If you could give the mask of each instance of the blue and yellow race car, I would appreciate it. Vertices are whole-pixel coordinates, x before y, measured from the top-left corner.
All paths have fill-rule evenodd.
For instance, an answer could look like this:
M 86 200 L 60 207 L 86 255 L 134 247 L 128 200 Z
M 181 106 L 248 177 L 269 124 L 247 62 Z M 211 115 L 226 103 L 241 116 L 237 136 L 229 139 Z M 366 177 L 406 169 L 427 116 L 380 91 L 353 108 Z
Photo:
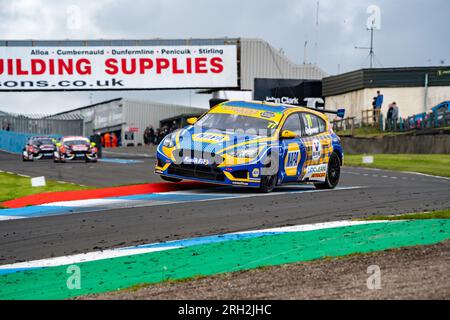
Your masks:
M 334 189 L 338 184 L 344 156 L 339 137 L 332 130 L 325 112 L 313 109 L 288 105 L 259 102 L 233 101 L 225 101 L 213 107 L 199 118 L 188 118 L 189 126 L 174 132 L 165 137 L 157 149 L 157 161 L 155 170 L 165 181 L 178 182 L 184 179 L 227 185 L 259 188 L 263 192 L 271 192 L 278 185 L 290 183 L 313 183 L 318 189 Z M 344 109 L 336 112 L 328 111 L 343 117 Z

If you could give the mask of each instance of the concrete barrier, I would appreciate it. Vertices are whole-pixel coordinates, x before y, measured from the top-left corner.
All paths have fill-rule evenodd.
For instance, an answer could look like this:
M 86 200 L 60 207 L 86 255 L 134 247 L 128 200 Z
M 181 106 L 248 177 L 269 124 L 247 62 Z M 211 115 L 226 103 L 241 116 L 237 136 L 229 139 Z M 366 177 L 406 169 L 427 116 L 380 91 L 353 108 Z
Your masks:
M 372 138 L 341 137 L 341 141 L 346 154 L 450 154 L 450 134 L 435 134 L 433 135 L 406 135 L 388 136 Z
M 34 136 L 38 136 L 40 135 L 33 134 L 21 133 L 8 131 L 0 130 L 0 150 L 12 153 L 20 154 L 28 139 Z M 48 135 L 51 137 L 57 139 L 61 138 L 61 135 Z

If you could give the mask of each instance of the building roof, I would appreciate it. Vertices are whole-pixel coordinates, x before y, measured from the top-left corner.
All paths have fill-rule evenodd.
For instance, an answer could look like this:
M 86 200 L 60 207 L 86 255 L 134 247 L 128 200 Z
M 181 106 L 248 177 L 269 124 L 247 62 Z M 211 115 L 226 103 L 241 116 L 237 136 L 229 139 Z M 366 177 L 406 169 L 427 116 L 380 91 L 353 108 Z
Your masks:
M 362 69 L 335 76 L 327 77 L 323 79 L 323 93 L 324 97 L 337 95 L 359 90 L 369 88 L 384 88 L 407 87 L 425 87 L 425 75 L 428 74 L 428 86 L 450 86 L 450 66 L 443 66 L 441 67 L 418 67 L 396 68 L 384 68 Z
M 51 116 L 48 117 L 50 118 L 57 117 L 72 112 L 81 110 L 86 109 L 100 105 L 101 105 L 117 101 L 121 101 L 123 98 L 121 97 L 119 98 L 117 98 L 100 102 L 93 104 L 85 106 L 72 109 L 55 114 Z

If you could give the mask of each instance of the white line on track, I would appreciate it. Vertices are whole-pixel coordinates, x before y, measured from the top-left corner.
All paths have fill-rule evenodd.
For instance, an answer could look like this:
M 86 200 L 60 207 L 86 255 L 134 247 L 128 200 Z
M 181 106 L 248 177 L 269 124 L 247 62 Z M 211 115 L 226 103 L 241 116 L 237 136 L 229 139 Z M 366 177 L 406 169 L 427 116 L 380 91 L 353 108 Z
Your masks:
M 446 177 L 431 175 L 422 173 L 414 172 L 402 171 L 402 173 L 418 175 L 427 177 L 432 178 L 446 180 L 450 181 L 450 178 Z
M 427 174 L 417 172 L 405 171 L 395 171 L 383 169 L 371 168 L 362 167 L 358 167 L 358 169 L 366 170 L 370 171 L 383 172 L 400 173 L 412 175 L 417 175 L 440 180 L 450 181 L 450 178 L 446 177 Z M 351 172 L 353 171 L 348 171 L 343 170 L 343 173 L 359 175 L 362 173 Z M 409 179 L 411 180 L 415 180 L 415 178 L 403 177 L 396 177 L 405 180 Z M 380 175 L 378 174 L 372 174 L 372 177 L 380 177 Z M 362 174 L 364 176 L 369 176 L 369 174 Z M 386 176 L 382 176 L 382 178 L 386 178 Z M 431 181 L 429 180 L 421 180 L 424 181 Z

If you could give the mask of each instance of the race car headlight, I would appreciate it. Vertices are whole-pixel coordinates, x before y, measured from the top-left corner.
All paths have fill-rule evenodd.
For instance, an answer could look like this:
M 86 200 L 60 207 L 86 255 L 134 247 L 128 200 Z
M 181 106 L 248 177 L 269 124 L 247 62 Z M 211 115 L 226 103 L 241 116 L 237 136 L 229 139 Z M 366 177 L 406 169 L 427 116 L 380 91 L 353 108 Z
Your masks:
M 236 158 L 255 158 L 259 153 L 259 149 L 255 147 L 256 148 L 246 148 L 230 150 L 228 153 L 230 155 Z
M 173 134 L 172 134 L 170 134 L 164 138 L 163 142 L 163 146 L 169 148 L 173 148 L 175 146 L 174 139 L 173 140 L 174 136 Z

